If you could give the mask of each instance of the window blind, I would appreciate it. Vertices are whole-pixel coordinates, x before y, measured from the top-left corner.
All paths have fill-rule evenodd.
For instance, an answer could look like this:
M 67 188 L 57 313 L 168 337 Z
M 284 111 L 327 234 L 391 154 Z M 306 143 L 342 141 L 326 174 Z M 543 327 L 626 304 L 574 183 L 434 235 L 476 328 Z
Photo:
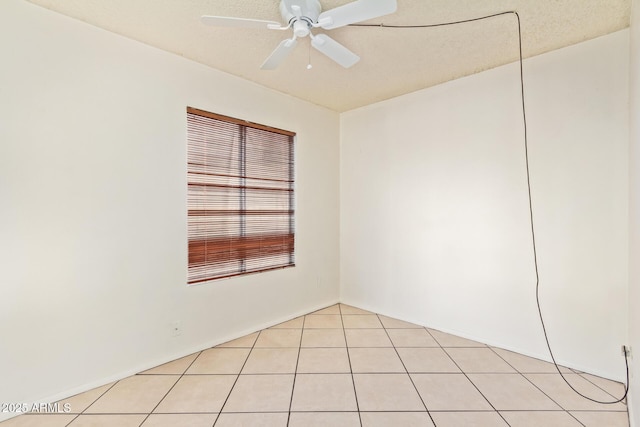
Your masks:
M 207 112 L 189 107 L 187 111 L 188 173 L 188 283 L 193 284 L 214 279 L 252 273 L 294 265 L 294 133 Z

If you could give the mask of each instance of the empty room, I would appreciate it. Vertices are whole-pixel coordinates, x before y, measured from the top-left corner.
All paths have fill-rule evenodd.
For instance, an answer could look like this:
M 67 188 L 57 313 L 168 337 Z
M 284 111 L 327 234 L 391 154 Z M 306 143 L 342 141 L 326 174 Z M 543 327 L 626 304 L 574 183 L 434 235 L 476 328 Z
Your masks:
M 640 347 L 640 0 L 181 0 L 1 0 L 0 13 L 0 426 L 378 427 L 383 426 L 468 427 L 640 427 L 640 383 L 636 354 Z

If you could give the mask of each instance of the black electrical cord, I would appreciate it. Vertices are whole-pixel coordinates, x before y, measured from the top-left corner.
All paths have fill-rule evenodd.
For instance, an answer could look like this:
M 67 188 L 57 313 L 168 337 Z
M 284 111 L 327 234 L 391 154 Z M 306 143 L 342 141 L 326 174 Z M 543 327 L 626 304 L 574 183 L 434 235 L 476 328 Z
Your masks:
M 463 20 L 443 23 L 419 25 L 396 25 L 374 24 L 352 24 L 349 26 L 362 27 L 397 28 L 403 29 L 414 28 L 428 28 L 453 25 L 483 20 L 505 15 L 513 14 L 517 18 L 518 30 L 519 56 L 520 79 L 523 121 L 524 129 L 524 144 L 529 210 L 529 214 L 536 283 L 535 287 L 536 293 L 536 302 L 539 316 L 542 327 L 545 340 L 551 358 L 556 369 L 566 384 L 576 393 L 584 398 L 599 404 L 615 404 L 621 402 L 627 397 L 629 389 L 629 377 L 628 354 L 626 347 L 624 349 L 626 372 L 625 394 L 619 399 L 612 401 L 602 401 L 586 396 L 575 388 L 565 377 L 557 363 L 549 342 L 548 336 L 541 308 L 539 291 L 540 284 L 534 223 L 529 161 L 527 127 L 524 86 L 523 58 L 522 47 L 522 35 L 520 17 L 518 13 L 514 11 L 508 11 L 480 17 Z

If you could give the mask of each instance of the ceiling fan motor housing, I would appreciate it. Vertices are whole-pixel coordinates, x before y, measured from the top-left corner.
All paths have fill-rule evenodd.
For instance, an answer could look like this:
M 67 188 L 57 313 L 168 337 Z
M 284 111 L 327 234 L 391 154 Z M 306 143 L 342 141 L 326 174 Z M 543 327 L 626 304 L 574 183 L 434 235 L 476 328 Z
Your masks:
M 280 11 L 284 21 L 290 24 L 292 23 L 294 34 L 298 37 L 304 37 L 308 35 L 312 25 L 316 22 L 321 11 L 321 6 L 318 0 L 281 0 L 280 7 Z M 299 15 L 293 10 L 299 8 Z
M 315 28 L 330 30 L 346 26 L 358 22 L 369 20 L 395 12 L 397 7 L 397 0 L 353 0 L 341 6 L 322 12 L 322 8 L 319 0 L 280 0 L 279 7 L 285 25 L 275 21 L 219 16 L 202 16 L 202 22 L 208 25 L 227 27 L 237 27 L 258 28 L 276 30 L 292 30 L 293 37 L 282 40 L 276 48 L 264 62 L 260 68 L 264 70 L 274 70 L 280 65 L 296 46 L 298 38 L 311 37 L 311 46 L 344 68 L 349 68 L 359 61 L 360 57 L 338 42 L 333 39 L 323 32 L 315 35 L 310 32 Z

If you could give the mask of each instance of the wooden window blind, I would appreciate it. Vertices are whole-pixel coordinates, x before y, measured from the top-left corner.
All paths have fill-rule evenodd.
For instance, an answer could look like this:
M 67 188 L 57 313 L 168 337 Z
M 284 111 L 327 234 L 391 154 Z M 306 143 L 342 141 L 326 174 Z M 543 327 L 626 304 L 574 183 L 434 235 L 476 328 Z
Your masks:
M 251 123 L 188 107 L 187 111 L 188 169 L 188 283 L 193 284 L 215 279 L 294 266 L 294 133 Z

